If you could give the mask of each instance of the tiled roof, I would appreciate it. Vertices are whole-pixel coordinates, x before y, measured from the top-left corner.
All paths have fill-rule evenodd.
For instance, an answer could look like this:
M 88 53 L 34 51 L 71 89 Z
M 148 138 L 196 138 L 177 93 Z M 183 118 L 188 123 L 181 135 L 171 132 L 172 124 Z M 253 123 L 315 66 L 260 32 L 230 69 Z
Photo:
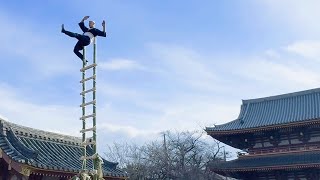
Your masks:
M 80 158 L 82 154 L 82 148 L 80 147 L 81 139 L 77 137 L 63 135 L 21 126 L 0 119 L 0 127 L 3 129 L 0 132 L 0 149 L 14 161 L 32 166 L 38 169 L 59 171 L 69 173 L 78 173 L 82 165 Z M 117 168 L 117 163 L 110 162 L 103 159 L 104 163 L 103 166 L 104 172 L 104 176 L 121 177 L 127 177 L 127 174 Z M 93 148 L 87 148 L 87 152 L 89 156 L 93 154 Z M 87 164 L 92 168 L 92 160 L 87 160 Z
M 294 153 L 280 154 L 249 157 L 244 157 L 234 160 L 225 162 L 213 163 L 210 164 L 210 168 L 214 171 L 218 172 L 219 171 L 245 171 L 261 169 L 279 169 L 288 168 L 301 167 L 299 168 L 306 167 L 315 166 L 320 167 L 320 151 L 314 151 L 312 152 L 306 152 Z
M 212 131 L 223 131 L 240 130 L 263 127 L 277 125 L 302 122 L 320 119 L 320 88 L 316 88 L 318 89 L 313 89 L 304 91 L 281 95 L 263 98 L 247 100 L 243 100 L 239 116 L 237 119 L 225 124 L 219 125 L 214 126 L 216 127 L 207 127 L 206 130 L 207 132 Z

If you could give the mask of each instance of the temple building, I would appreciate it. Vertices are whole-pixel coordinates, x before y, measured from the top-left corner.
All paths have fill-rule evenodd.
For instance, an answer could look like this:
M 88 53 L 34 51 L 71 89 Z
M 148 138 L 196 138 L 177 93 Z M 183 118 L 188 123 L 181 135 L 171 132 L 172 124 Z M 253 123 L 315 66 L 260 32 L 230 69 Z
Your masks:
M 320 88 L 298 92 L 275 96 L 248 100 L 243 100 L 238 118 L 228 123 L 206 128 L 206 132 L 214 138 L 232 147 L 243 150 L 245 153 L 239 154 L 238 158 L 234 160 L 223 162 L 212 162 L 208 167 L 213 171 L 219 174 L 245 180 L 320 180 Z
M 80 158 L 82 154 L 81 142 L 81 138 L 44 131 L 22 126 L 0 119 L 0 169 L 0 179 L 5 180 L 16 180 L 20 179 L 39 180 L 67 180 L 71 178 L 79 172 L 82 164 Z M 128 178 L 128 175 L 124 172 L 117 168 L 117 163 L 110 162 L 104 159 L 103 160 L 103 173 L 104 179 L 113 180 L 124 180 Z M 93 149 L 89 147 L 87 150 L 89 156 L 93 154 Z M 87 162 L 92 168 L 92 160 L 88 160 Z

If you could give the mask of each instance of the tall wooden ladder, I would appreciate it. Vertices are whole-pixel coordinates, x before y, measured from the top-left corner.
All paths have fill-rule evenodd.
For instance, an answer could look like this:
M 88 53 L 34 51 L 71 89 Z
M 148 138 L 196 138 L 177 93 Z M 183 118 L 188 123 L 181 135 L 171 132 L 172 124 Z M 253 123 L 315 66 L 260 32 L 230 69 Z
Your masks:
M 82 85 L 82 91 L 80 94 L 82 97 L 82 103 L 80 106 L 82 109 L 82 116 L 79 118 L 82 122 L 82 128 L 79 133 L 82 133 L 82 143 L 81 145 L 83 149 L 82 155 L 80 159 L 82 162 L 82 168 L 81 172 L 93 174 L 96 176 L 94 179 L 97 178 L 97 174 L 101 166 L 99 166 L 99 157 L 97 151 L 97 136 L 96 129 L 97 131 L 96 122 L 96 69 L 97 65 L 96 58 L 96 38 L 94 38 L 93 45 L 93 63 L 89 65 L 86 62 L 87 58 L 86 57 L 86 51 L 84 46 L 83 53 L 84 58 L 83 62 L 83 66 L 80 70 L 82 73 L 82 79 L 80 82 Z M 87 151 L 89 145 L 93 150 L 93 154 L 89 155 Z M 89 167 L 88 160 L 92 160 L 93 164 L 93 167 Z

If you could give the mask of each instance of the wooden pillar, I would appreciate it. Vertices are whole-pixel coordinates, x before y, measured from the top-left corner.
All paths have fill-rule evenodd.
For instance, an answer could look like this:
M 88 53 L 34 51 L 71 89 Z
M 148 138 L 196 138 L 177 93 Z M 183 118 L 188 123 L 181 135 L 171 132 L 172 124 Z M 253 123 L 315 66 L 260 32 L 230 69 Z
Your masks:
M 317 171 L 318 170 L 312 169 L 308 170 L 306 170 L 305 173 L 307 180 L 312 180 L 319 179 L 319 175 Z
M 0 168 L 1 172 L 1 177 L 2 175 L 1 179 L 4 180 L 8 180 L 9 176 L 8 167 L 7 163 L 2 159 L 1 158 L 1 163 L 0 164 L 1 164 Z
M 279 171 L 281 170 L 275 172 L 275 174 L 276 180 L 287 180 L 287 172 L 285 171 Z
M 288 178 L 288 172 L 284 170 L 284 171 L 281 172 L 281 179 L 283 180 L 287 180 Z
M 2 180 L 7 180 L 9 177 L 9 173 L 7 169 L 8 168 L 4 169 L 1 169 L 2 173 Z
M 245 172 L 241 175 L 243 178 L 243 180 L 250 180 L 257 179 L 256 173 L 252 172 Z
M 300 180 L 300 177 L 299 179 L 298 174 L 296 170 L 294 173 L 294 180 Z
M 43 176 L 42 175 L 38 175 L 32 174 L 29 176 L 29 180 L 42 180 Z

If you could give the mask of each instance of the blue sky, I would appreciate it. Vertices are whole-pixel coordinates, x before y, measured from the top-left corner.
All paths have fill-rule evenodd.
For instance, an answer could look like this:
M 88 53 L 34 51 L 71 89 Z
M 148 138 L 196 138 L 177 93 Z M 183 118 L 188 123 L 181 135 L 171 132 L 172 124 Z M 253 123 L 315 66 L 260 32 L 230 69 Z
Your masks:
M 72 52 L 76 40 L 59 33 L 62 22 L 68 31 L 81 32 L 77 24 L 86 14 L 95 21 L 99 29 L 104 18 L 107 23 L 107 38 L 98 38 L 98 131 L 100 149 L 114 141 L 122 141 L 142 143 L 159 137 L 160 132 L 168 130 L 200 130 L 208 126 L 225 123 L 234 119 L 238 116 L 242 99 L 256 98 L 303 90 L 318 87 L 320 62 L 320 24 L 316 21 L 320 18 L 319 1 L 277 0 L 262 0 L 224 1 L 220 0 L 186 1 L 127 1 L 103 0 L 90 2 L 73 0 L 67 1 L 58 0 L 47 2 L 37 0 L 33 1 L 3 1 L 0 6 L 0 20 L 1 24 L 0 37 L 1 68 L 0 85 L 0 116 L 12 122 L 27 126 L 50 131 L 79 136 L 81 110 L 78 106 L 81 102 L 80 68 L 82 64 Z

